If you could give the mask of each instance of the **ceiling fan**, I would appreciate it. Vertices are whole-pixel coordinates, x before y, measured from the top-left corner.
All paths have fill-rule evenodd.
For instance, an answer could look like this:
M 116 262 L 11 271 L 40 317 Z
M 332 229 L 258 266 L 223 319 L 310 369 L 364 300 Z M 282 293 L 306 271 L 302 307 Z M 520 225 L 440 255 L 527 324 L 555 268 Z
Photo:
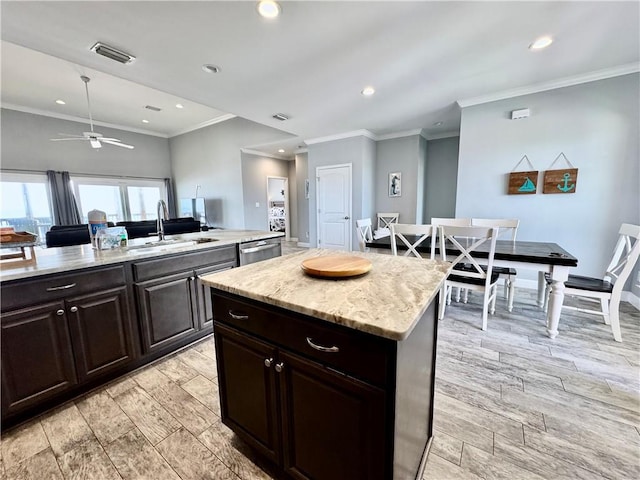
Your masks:
M 134 146 L 123 143 L 118 138 L 113 138 L 105 137 L 101 134 L 94 131 L 89 96 L 88 87 L 89 77 L 83 75 L 79 78 L 84 82 L 86 92 L 89 115 L 89 119 L 91 131 L 89 132 L 83 132 L 83 135 L 74 135 L 62 133 L 58 134 L 68 138 L 52 138 L 51 141 L 73 141 L 80 140 L 89 141 L 93 149 L 101 148 L 103 143 L 122 147 L 133 150 Z

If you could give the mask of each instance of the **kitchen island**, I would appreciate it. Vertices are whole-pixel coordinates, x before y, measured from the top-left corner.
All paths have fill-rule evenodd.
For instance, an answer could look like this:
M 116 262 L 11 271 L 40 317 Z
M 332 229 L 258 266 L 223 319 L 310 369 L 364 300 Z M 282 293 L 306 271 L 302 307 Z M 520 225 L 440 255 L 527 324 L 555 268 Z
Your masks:
M 438 293 L 451 266 L 446 262 L 363 253 L 356 254 L 372 262 L 372 271 L 357 277 L 337 280 L 309 277 L 300 267 L 302 261 L 317 256 L 353 254 L 312 248 L 308 251 L 202 277 L 202 281 L 211 287 L 222 421 L 269 461 L 287 478 L 324 480 L 421 479 L 432 435 Z
M 238 246 L 244 242 L 280 237 L 281 233 L 258 231 L 215 230 L 171 236 L 160 242 L 157 238 L 135 239 L 128 247 L 109 250 L 93 250 L 89 244 L 36 250 L 36 262 L 25 266 L 1 265 L 1 287 L 2 426 L 7 427 L 209 335 L 213 328 L 213 312 L 208 288 L 200 282 L 198 275 L 234 268 L 238 265 Z

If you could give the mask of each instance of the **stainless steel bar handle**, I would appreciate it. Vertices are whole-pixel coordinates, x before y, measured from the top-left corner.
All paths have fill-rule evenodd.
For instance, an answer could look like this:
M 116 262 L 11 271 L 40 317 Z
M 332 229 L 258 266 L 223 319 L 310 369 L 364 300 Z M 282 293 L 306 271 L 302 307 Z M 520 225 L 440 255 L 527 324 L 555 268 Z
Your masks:
M 56 311 L 56 315 L 60 316 L 64 315 L 65 311 L 64 313 L 64 310 L 60 309 Z
M 253 253 L 266 250 L 275 248 L 280 246 L 279 242 L 278 243 L 271 244 L 250 248 L 240 249 L 240 252 L 244 254 Z
M 78 307 L 76 306 L 72 306 L 70 309 L 70 310 L 72 313 L 76 313 L 78 311 Z
M 317 350 L 320 351 L 328 353 L 335 353 L 339 352 L 339 347 L 335 346 L 327 347 L 319 345 L 314 343 L 311 337 L 306 337 L 306 342 L 307 340 L 308 345 Z
M 284 363 L 282 362 L 275 364 L 275 371 L 279 373 L 281 373 L 282 372 L 284 367 Z
M 47 291 L 55 291 L 68 289 L 72 288 L 76 286 L 76 283 L 71 283 L 73 284 L 63 285 L 64 286 L 50 287 L 45 290 Z
M 265 367 L 269 368 L 270 367 L 271 367 L 273 360 L 273 358 L 267 358 L 269 359 L 265 359 L 264 362 Z
M 244 314 L 237 314 L 235 313 L 231 310 L 229 310 L 228 313 L 230 317 L 236 320 L 248 320 L 249 318 L 249 316 Z

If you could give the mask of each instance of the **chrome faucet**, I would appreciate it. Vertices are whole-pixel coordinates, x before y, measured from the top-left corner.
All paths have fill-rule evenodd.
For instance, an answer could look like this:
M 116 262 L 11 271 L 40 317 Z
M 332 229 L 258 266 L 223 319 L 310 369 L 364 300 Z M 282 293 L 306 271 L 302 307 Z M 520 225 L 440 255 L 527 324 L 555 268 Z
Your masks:
M 168 220 L 169 218 L 168 210 L 166 204 L 164 200 L 160 199 L 157 204 L 157 233 L 160 242 L 164 239 L 164 231 L 163 220 Z

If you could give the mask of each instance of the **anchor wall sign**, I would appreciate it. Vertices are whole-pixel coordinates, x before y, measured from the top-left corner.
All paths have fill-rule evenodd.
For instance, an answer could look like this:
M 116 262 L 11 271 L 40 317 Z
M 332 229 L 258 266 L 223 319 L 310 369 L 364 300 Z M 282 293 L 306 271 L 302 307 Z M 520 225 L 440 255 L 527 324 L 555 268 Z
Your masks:
M 576 192 L 578 169 L 576 168 L 570 168 L 572 169 L 552 170 L 548 170 L 544 172 L 543 194 L 567 194 Z
M 538 174 L 538 170 L 532 170 L 528 171 L 513 171 L 509 173 L 508 184 L 508 195 L 535 194 L 537 190 Z M 519 166 L 521 162 L 526 160 L 530 167 L 530 168 L 534 168 L 526 155 L 524 155 L 514 168 L 514 170 Z
M 564 154 L 562 151 L 555 159 L 549 167 L 550 168 L 560 159 L 562 158 L 570 168 L 558 170 L 546 170 L 544 174 L 543 193 L 546 194 L 563 194 L 576 193 L 578 169 L 574 167 Z

